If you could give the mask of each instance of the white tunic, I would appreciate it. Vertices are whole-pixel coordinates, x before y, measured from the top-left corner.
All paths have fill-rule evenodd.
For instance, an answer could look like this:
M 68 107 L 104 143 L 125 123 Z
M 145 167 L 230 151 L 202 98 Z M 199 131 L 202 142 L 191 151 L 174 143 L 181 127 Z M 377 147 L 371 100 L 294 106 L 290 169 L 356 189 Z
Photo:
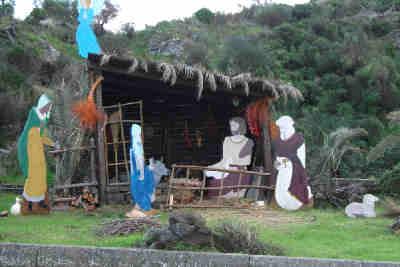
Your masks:
M 250 139 L 245 136 L 241 135 L 226 137 L 223 143 L 223 157 L 221 161 L 215 164 L 208 166 L 212 168 L 227 169 L 235 169 L 237 168 L 230 165 L 248 166 L 249 164 L 250 166 L 252 153 L 251 152 L 246 155 L 240 155 L 241 151 L 245 148 L 246 144 L 250 141 L 253 143 Z M 217 179 L 221 179 L 226 177 L 229 173 L 225 173 L 216 171 L 205 171 L 207 177 L 213 177 Z

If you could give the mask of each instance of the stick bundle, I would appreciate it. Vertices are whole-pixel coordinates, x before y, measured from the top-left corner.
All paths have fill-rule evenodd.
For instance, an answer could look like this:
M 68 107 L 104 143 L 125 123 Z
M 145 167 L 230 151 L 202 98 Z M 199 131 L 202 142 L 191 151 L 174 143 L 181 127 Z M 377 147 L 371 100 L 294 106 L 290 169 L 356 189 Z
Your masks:
M 118 219 L 107 222 L 102 223 L 100 227 L 95 233 L 100 236 L 115 235 L 127 235 L 132 233 L 141 232 L 150 227 L 160 227 L 161 225 L 152 218 L 138 218 L 134 219 Z

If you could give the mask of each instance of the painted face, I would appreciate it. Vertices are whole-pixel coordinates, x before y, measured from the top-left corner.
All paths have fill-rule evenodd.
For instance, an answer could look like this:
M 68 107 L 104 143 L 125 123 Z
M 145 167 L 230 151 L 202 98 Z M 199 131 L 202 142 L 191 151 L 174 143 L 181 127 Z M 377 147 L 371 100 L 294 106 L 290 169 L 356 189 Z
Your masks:
M 238 131 L 240 126 L 238 122 L 234 121 L 230 121 L 230 128 L 232 133 L 233 131 L 233 133 Z

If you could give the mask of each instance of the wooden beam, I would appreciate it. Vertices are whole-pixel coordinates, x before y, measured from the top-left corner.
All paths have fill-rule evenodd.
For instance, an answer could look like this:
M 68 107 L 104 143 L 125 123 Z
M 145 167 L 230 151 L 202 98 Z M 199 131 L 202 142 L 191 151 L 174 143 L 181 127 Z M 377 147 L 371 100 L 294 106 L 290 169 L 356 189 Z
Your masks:
M 269 173 L 272 174 L 273 169 L 272 154 L 272 148 L 270 135 L 268 127 L 269 122 L 266 126 L 265 123 L 262 130 L 262 138 L 264 165 L 264 171 Z M 267 197 L 267 201 L 269 202 L 271 201 L 273 196 L 272 196 L 270 191 L 268 191 L 266 197 Z M 266 183 L 270 185 L 270 183 L 266 181 L 265 180 L 262 184 Z M 269 179 L 271 180 L 272 177 L 270 174 Z
M 105 158 L 104 136 L 102 131 L 103 131 L 103 125 L 97 124 L 97 142 L 98 158 L 98 162 L 97 167 L 98 165 L 99 181 L 99 195 L 101 204 L 106 204 L 106 193 L 107 179 L 105 167 L 106 167 Z M 102 88 L 101 83 L 96 91 L 96 104 L 98 109 L 103 110 Z M 90 83 L 92 84 L 95 80 L 94 75 L 96 74 L 93 72 L 91 72 L 92 75 Z

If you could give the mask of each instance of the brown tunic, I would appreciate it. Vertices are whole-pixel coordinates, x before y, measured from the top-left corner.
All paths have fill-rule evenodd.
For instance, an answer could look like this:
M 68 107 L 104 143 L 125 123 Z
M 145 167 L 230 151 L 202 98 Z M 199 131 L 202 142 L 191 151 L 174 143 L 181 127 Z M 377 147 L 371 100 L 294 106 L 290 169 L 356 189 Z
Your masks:
M 304 204 L 309 204 L 309 199 L 308 184 L 309 178 L 303 165 L 297 155 L 298 150 L 304 143 L 304 137 L 299 133 L 295 133 L 293 136 L 286 140 L 282 140 L 279 138 L 275 139 L 272 143 L 273 149 L 276 157 L 286 157 L 291 161 L 293 165 L 293 169 L 290 187 L 289 188 L 289 192 Z M 274 178 L 276 182 L 277 173 L 275 171 Z

